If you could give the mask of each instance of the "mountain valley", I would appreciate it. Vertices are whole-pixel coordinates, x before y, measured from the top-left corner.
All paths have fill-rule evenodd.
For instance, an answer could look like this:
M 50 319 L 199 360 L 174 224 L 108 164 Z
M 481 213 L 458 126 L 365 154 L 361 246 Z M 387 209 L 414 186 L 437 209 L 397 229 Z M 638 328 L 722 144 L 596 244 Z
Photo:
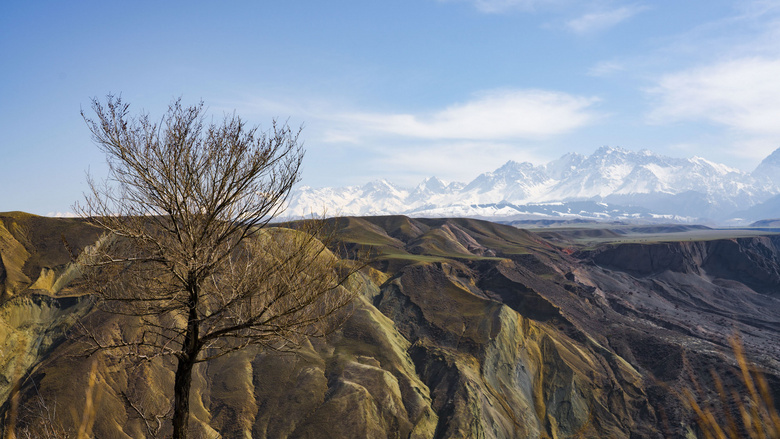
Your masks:
M 704 400 L 718 399 L 710 371 L 719 373 L 728 389 L 742 389 L 728 337 L 738 333 L 750 361 L 762 369 L 775 400 L 780 401 L 780 241 L 780 235 L 756 230 L 739 236 L 707 235 L 708 228 L 692 226 L 610 227 L 596 225 L 527 229 L 472 219 L 418 219 L 400 216 L 330 218 L 344 251 L 370 248 L 373 262 L 361 272 L 360 293 L 352 305 L 351 316 L 339 330 L 323 339 L 311 339 L 295 354 L 278 354 L 253 347 L 202 365 L 195 369 L 191 423 L 202 437 L 305 438 L 325 437 L 502 438 L 624 437 L 629 438 L 696 437 L 697 428 L 692 411 L 681 399 L 681 389 L 690 388 Z M 127 316 L 101 314 L 74 274 L 63 238 L 78 252 L 98 238 L 96 231 L 78 220 L 45 218 L 18 213 L 0 214 L 0 286 L 3 290 L 0 312 L 0 419 L 8 419 L 13 383 L 21 382 L 17 425 L 33 428 L 47 423 L 72 431 L 81 419 L 88 389 L 100 400 L 94 423 L 95 437 L 150 437 L 155 430 L 166 436 L 174 364 L 163 357 L 141 362 L 100 353 L 85 357 L 78 339 L 68 335 L 79 320 L 112 338 L 134 331 L 139 323 Z M 98 376 L 90 388 L 90 369 Z

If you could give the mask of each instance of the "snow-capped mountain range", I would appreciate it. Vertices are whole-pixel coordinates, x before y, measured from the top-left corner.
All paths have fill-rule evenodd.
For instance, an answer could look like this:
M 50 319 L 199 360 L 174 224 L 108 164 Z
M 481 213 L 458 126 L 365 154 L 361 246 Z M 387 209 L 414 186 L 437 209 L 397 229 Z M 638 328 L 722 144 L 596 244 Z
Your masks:
M 540 217 L 651 221 L 700 221 L 742 223 L 762 218 L 750 217 L 760 211 L 763 217 L 774 212 L 780 218 L 780 148 L 768 156 L 753 172 L 749 173 L 698 157 L 674 158 L 658 155 L 646 150 L 637 152 L 613 147 L 602 147 L 589 156 L 571 153 L 544 165 L 510 161 L 494 171 L 483 173 L 467 184 L 457 182 L 447 183 L 435 177 L 428 178 L 413 188 L 401 188 L 385 180 L 376 180 L 365 185 L 336 188 L 300 187 L 291 197 L 285 217 L 310 216 L 325 211 L 330 215 L 378 215 L 399 214 L 418 217 L 476 217 L 508 220 Z

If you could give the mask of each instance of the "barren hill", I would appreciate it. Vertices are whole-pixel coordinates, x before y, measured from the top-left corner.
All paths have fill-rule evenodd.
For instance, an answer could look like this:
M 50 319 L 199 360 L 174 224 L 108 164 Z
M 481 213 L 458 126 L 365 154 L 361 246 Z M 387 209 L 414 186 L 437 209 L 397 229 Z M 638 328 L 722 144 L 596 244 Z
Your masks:
M 204 364 L 195 372 L 192 422 L 200 434 L 224 438 L 407 437 L 421 438 L 632 437 L 684 437 L 694 427 L 691 414 L 670 390 L 691 387 L 694 376 L 707 396 L 713 392 L 710 368 L 722 374 L 728 387 L 738 387 L 737 379 L 728 372 L 735 363 L 726 338 L 737 329 L 750 359 L 765 370 L 776 401 L 780 399 L 780 254 L 780 239 L 776 236 L 709 237 L 703 240 L 680 230 L 680 240 L 584 243 L 574 238 L 588 234 L 526 231 L 505 225 L 469 219 L 413 219 L 399 216 L 331 219 L 346 247 L 370 247 L 375 257 L 347 324 L 325 339 L 313 339 L 296 355 L 264 352 L 254 348 Z M 91 312 L 91 299 L 73 283 L 68 289 L 57 283 L 68 270 L 66 253 L 54 243 L 62 233 L 76 250 L 97 239 L 96 232 L 73 220 L 27 218 L 17 214 L 3 216 L 0 239 L 5 295 L 0 308 L 0 417 L 8 411 L 10 384 L 22 376 L 20 425 L 42 422 L 57 407 L 51 422 L 72 429 L 83 408 L 90 364 L 95 360 L 99 378 L 94 389 L 100 400 L 95 427 L 96 437 L 146 437 L 160 425 L 164 437 L 173 373 L 172 364 L 154 359 L 128 366 L 102 354 L 87 358 L 78 355 L 80 346 L 64 335 L 78 317 L 100 328 L 108 337 L 119 337 L 138 326 L 134 319 Z M 59 288 L 39 288 L 50 269 Z

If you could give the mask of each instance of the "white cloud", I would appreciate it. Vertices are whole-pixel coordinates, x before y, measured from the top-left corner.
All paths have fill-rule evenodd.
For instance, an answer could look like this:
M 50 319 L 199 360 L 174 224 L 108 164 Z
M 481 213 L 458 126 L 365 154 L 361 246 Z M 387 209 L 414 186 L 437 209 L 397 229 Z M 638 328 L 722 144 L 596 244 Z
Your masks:
M 780 134 L 780 59 L 772 59 L 764 57 L 751 57 L 725 61 L 662 76 L 649 92 L 657 98 L 656 107 L 650 114 L 650 120 L 655 123 L 674 122 L 686 120 L 698 120 L 712 122 L 753 134 Z
M 625 65 L 614 61 L 602 61 L 591 67 L 588 71 L 588 75 L 598 77 L 605 77 L 625 70 Z
M 612 27 L 632 17 L 647 8 L 639 5 L 630 5 L 611 10 L 601 11 L 588 13 L 574 19 L 570 20 L 566 23 L 566 28 L 575 33 L 580 34 L 584 34 L 596 32 Z
M 238 111 L 242 114 L 249 113 L 262 120 L 266 108 L 288 107 L 293 121 L 306 120 L 304 135 L 307 151 L 305 182 L 313 187 L 358 184 L 380 176 L 400 184 L 415 185 L 425 176 L 436 175 L 445 179 L 467 181 L 473 179 L 477 173 L 496 168 L 509 159 L 542 163 L 558 153 L 551 153 L 546 139 L 562 139 L 563 135 L 592 124 L 605 117 L 594 108 L 599 101 L 598 97 L 578 96 L 555 91 L 500 89 L 474 95 L 472 99 L 424 112 L 388 112 L 356 110 L 355 104 L 338 100 L 326 102 L 308 97 L 299 99 L 279 98 L 279 103 L 259 99 L 242 102 Z
M 537 139 L 564 133 L 589 124 L 600 116 L 590 109 L 599 99 L 592 97 L 573 96 L 565 93 L 539 90 L 504 90 L 486 93 L 469 102 L 454 105 L 430 114 L 395 114 L 357 113 L 343 114 L 337 117 L 353 132 L 331 132 L 330 137 L 355 139 L 355 131 L 367 134 L 389 134 L 407 137 L 426 139 L 496 140 L 503 139 Z

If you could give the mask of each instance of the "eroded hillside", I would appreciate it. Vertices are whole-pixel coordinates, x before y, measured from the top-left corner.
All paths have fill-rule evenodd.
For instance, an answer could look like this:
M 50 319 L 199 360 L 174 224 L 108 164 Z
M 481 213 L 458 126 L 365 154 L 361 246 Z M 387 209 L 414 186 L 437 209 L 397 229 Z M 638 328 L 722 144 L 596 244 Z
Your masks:
M 370 247 L 376 260 L 363 274 L 362 291 L 345 326 L 327 338 L 310 340 L 297 354 L 270 353 L 251 348 L 196 368 L 192 400 L 193 427 L 205 437 L 304 438 L 327 437 L 501 438 L 552 437 L 683 437 L 691 432 L 691 415 L 670 390 L 691 385 L 691 374 L 698 377 L 705 393 L 710 392 L 709 369 L 721 371 L 730 387 L 738 384 L 726 371 L 734 364 L 727 338 L 737 329 L 751 359 L 764 368 L 778 400 L 780 385 L 780 237 L 761 237 L 702 241 L 606 245 L 583 250 L 511 227 L 475 220 L 423 220 L 400 217 L 372 217 L 332 220 L 347 247 Z M 34 222 L 5 217 L 0 232 L 4 297 L 0 310 L 0 399 L 6 413 L 11 383 L 23 376 L 18 423 L 52 422 L 67 429 L 77 424 L 83 410 L 90 368 L 95 361 L 98 379 L 92 390 L 100 402 L 95 425 L 96 437 L 147 437 L 157 429 L 164 438 L 169 430 L 164 418 L 170 405 L 174 365 L 161 359 L 134 363 L 102 354 L 80 356 L 83 346 L 64 335 L 78 317 L 111 338 L 135 331 L 138 323 L 127 317 L 103 315 L 91 310 L 91 302 L 76 285 L 64 289 L 68 253 L 54 244 L 66 220 L 36 218 Z M 98 235 L 86 227 L 67 240 L 76 249 L 92 243 Z

